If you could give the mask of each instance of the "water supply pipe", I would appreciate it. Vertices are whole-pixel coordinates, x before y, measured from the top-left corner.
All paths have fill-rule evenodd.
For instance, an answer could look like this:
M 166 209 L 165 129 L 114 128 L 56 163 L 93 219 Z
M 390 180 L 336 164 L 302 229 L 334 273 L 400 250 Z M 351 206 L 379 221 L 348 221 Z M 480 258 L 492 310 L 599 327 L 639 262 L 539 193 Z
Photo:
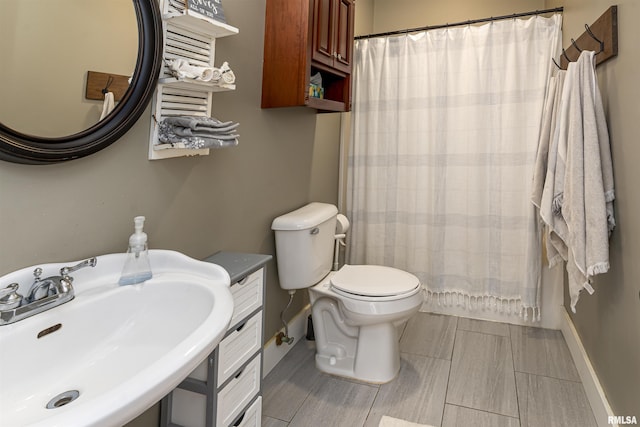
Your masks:
M 282 332 L 278 333 L 276 337 L 276 345 L 280 345 L 284 342 L 290 345 L 294 342 L 294 337 L 290 337 L 288 334 L 288 326 L 286 321 L 284 317 L 285 313 L 290 307 L 293 301 L 294 295 L 296 291 L 294 290 L 289 290 L 289 300 L 286 306 L 282 312 L 280 318 L 284 327 L 284 333 Z

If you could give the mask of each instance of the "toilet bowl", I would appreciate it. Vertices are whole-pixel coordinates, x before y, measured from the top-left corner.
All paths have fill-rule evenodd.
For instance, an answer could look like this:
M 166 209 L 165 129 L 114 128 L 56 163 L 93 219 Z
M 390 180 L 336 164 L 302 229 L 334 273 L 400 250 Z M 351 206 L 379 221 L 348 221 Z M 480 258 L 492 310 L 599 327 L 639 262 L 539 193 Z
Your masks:
M 331 271 L 336 226 L 337 210 L 332 204 L 313 203 L 276 218 L 271 226 L 276 235 L 276 256 L 281 288 L 289 290 L 308 288 L 312 309 L 312 318 L 316 343 L 316 365 L 319 370 L 331 374 L 374 383 L 383 383 L 393 380 L 400 368 L 400 358 L 396 325 L 407 320 L 419 310 L 423 300 L 422 288 L 417 277 L 407 272 L 386 266 L 366 265 L 345 265 L 337 271 Z
M 309 289 L 316 344 L 316 366 L 323 372 L 373 383 L 384 383 L 394 379 L 400 369 L 399 340 L 396 325 L 405 322 L 419 310 L 423 300 L 421 287 L 416 277 L 403 271 L 380 266 L 345 265 L 337 272 L 332 272 L 318 284 Z M 383 286 L 378 276 L 377 283 L 368 290 L 360 289 L 357 294 L 351 290 L 364 286 L 368 278 L 376 276 L 382 270 L 400 279 Z M 348 273 L 348 278 L 356 281 L 344 280 L 343 273 Z

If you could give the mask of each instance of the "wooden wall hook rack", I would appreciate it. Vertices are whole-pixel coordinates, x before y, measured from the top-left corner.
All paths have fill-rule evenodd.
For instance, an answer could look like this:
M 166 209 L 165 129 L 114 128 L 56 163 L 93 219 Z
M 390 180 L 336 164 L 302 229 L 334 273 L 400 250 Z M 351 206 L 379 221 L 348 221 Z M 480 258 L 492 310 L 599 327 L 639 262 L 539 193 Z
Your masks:
M 569 61 L 576 61 L 580 54 L 580 50 L 587 50 L 599 52 L 596 56 L 596 66 L 618 55 L 618 30 L 617 5 L 612 6 L 592 24 L 588 27 L 593 35 L 592 37 L 586 29 L 580 37 L 572 42 L 564 51 L 560 58 L 560 68 L 566 69 Z M 600 53 L 601 46 L 597 39 L 603 42 L 603 49 Z
M 129 87 L 129 81 L 130 76 L 119 75 L 115 74 L 92 71 L 87 71 L 87 77 L 85 97 L 87 99 L 104 101 L 104 95 L 103 91 L 108 85 L 108 90 L 114 94 L 114 99 L 116 102 L 121 100 Z

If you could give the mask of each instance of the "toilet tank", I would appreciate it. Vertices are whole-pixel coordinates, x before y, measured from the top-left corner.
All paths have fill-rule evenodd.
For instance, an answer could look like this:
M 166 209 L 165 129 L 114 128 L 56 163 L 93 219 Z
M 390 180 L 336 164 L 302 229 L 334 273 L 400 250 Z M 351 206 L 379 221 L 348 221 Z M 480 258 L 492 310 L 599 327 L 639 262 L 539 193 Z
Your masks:
M 300 289 L 313 286 L 329 273 L 332 265 L 333 249 L 336 224 L 337 209 L 334 205 L 314 202 L 274 219 L 272 223 L 272 228 L 275 232 L 276 256 L 281 289 L 289 290 Z

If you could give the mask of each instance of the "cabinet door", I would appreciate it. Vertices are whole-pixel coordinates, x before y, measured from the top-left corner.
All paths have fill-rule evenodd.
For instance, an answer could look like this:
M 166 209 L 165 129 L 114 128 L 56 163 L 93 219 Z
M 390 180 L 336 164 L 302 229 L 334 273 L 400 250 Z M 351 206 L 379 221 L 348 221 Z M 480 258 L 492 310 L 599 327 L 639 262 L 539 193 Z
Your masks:
M 314 0 L 313 25 L 313 40 L 312 59 L 320 63 L 333 67 L 334 63 L 334 53 L 336 53 L 336 48 L 334 44 L 334 35 L 335 29 L 334 25 L 335 5 L 335 0 Z
M 334 60 L 334 68 L 347 73 L 351 73 L 351 68 L 353 49 L 354 25 L 354 4 L 352 0 L 337 0 L 335 19 L 336 17 L 334 35 L 335 33 L 335 50 L 337 54 Z

